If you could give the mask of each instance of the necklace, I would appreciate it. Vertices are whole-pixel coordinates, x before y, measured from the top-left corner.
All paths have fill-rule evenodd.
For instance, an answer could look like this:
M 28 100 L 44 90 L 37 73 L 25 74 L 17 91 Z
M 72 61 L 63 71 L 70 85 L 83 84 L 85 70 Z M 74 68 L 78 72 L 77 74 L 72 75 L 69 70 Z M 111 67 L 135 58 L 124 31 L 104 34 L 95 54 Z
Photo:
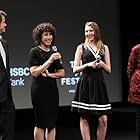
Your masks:
M 49 52 L 50 50 L 49 46 L 48 48 L 43 48 L 45 47 L 38 46 L 39 48 L 46 52 Z

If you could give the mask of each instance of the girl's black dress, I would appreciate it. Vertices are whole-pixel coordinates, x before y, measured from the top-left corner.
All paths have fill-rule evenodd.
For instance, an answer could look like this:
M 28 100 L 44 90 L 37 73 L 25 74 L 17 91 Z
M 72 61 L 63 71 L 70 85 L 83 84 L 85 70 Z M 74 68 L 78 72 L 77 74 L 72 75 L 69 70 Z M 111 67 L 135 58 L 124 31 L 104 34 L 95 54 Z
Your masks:
M 40 75 L 37 77 L 32 77 L 31 92 L 31 98 L 35 116 L 35 126 L 41 128 L 46 128 L 50 129 L 54 128 L 56 123 L 58 111 L 59 101 L 59 96 L 56 79 L 54 78 L 46 77 L 42 77 L 44 76 Z M 29 55 L 29 65 L 30 67 L 35 66 L 39 66 L 43 64 L 46 60 L 48 60 L 52 53 L 55 53 L 51 50 L 48 52 L 45 51 L 38 47 L 35 47 L 31 49 Z M 48 70 L 50 73 L 54 73 L 55 71 L 56 70 L 63 69 L 63 67 L 59 60 L 55 60 L 54 63 L 52 63 L 48 69 Z
M 105 80 L 103 74 L 103 69 L 94 69 L 90 67 L 86 67 L 88 68 L 85 68 L 81 75 L 77 85 L 74 99 L 72 102 L 72 111 L 75 111 L 80 113 L 84 115 L 95 115 L 98 117 L 99 117 L 105 114 L 111 113 L 110 108 L 111 110 L 111 105 L 109 102 L 106 85 Z M 96 60 L 96 56 L 99 55 L 101 56 L 101 60 L 104 61 L 104 55 L 100 52 L 102 51 L 94 52 L 92 49 L 92 53 L 87 47 L 82 46 L 83 48 L 82 62 L 83 64 Z

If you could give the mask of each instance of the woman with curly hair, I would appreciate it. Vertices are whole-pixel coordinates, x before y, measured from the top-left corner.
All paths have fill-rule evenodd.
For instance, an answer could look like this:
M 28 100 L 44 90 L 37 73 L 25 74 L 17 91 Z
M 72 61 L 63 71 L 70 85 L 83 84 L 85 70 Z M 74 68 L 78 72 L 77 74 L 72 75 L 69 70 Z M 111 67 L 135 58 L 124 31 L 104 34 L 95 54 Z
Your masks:
M 106 133 L 107 129 L 107 116 L 111 111 L 111 105 L 109 102 L 107 92 L 106 84 L 104 79 L 103 72 L 104 71 L 107 73 L 111 73 L 111 69 L 110 56 L 109 49 L 107 45 L 103 44 L 101 37 L 100 30 L 98 24 L 92 21 L 90 22 L 86 22 L 84 32 L 85 30 L 85 41 L 79 45 L 77 47 L 75 54 L 73 72 L 76 73 L 82 72 L 82 74 L 76 88 L 76 91 L 74 99 L 72 102 L 72 110 L 80 113 L 80 127 L 83 140 L 91 140 L 90 131 L 90 118 L 99 120 L 98 121 L 98 126 L 96 136 L 97 134 L 97 140 L 105 140 Z M 82 65 L 81 63 L 82 60 Z
M 138 45 L 133 46 L 131 49 L 128 60 L 127 71 L 129 83 L 129 87 L 128 102 L 135 107 L 136 111 L 136 130 L 138 138 L 138 140 L 140 140 L 140 44 L 136 44 Z
M 56 79 L 62 77 L 64 77 L 65 72 L 64 71 L 63 65 L 61 60 L 61 56 L 60 52 L 57 51 L 52 49 L 52 47 L 54 43 L 55 35 L 56 33 L 55 28 L 51 23 L 47 22 L 45 23 L 41 23 L 34 28 L 33 30 L 33 34 L 32 34 L 35 45 L 35 47 L 31 48 L 29 55 L 29 62 L 30 72 L 32 76 L 31 95 L 32 102 L 35 118 L 34 139 L 37 140 L 45 140 L 43 139 L 50 140 L 55 140 L 56 131 L 55 128 L 57 118 L 59 101 L 59 96 L 57 84 Z

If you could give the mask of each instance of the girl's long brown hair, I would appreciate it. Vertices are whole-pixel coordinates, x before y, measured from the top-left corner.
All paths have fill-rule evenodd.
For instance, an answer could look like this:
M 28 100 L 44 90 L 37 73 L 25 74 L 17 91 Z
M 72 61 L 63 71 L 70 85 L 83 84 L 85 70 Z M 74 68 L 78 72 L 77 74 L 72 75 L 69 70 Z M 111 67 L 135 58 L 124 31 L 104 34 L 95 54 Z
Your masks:
M 101 38 L 101 34 L 98 24 L 92 21 L 91 22 L 87 22 L 86 21 L 85 26 L 91 26 L 91 27 L 94 31 L 94 38 L 97 49 L 97 50 L 101 49 L 100 50 L 103 55 L 105 51 L 105 48 Z M 86 38 L 85 41 L 86 43 Z

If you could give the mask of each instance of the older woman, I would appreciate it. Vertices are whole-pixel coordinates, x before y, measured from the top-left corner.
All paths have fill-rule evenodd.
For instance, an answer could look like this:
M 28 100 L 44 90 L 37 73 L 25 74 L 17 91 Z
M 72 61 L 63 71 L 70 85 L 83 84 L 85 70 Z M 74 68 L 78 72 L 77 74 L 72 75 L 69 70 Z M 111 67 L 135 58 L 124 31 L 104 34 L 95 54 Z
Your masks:
M 136 112 L 136 127 L 139 140 L 140 138 L 140 44 L 138 44 L 132 48 L 131 51 L 128 62 L 127 70 L 129 82 L 130 85 L 129 90 L 128 101 L 134 105 L 135 105 L 137 111 Z
M 35 140 L 45 140 L 43 139 L 50 140 L 55 140 L 55 127 L 57 118 L 59 99 L 58 90 L 57 86 L 56 79 L 64 76 L 64 69 L 61 61 L 61 57 L 60 53 L 53 50 L 52 48 L 55 37 L 55 28 L 52 24 L 47 22 L 48 23 L 42 23 L 36 26 L 33 30 L 33 35 L 34 43 L 37 45 L 33 48 L 31 48 L 29 55 L 29 60 L 30 72 L 32 76 L 31 95 L 32 102 L 35 116 L 35 120 L 34 137 Z

